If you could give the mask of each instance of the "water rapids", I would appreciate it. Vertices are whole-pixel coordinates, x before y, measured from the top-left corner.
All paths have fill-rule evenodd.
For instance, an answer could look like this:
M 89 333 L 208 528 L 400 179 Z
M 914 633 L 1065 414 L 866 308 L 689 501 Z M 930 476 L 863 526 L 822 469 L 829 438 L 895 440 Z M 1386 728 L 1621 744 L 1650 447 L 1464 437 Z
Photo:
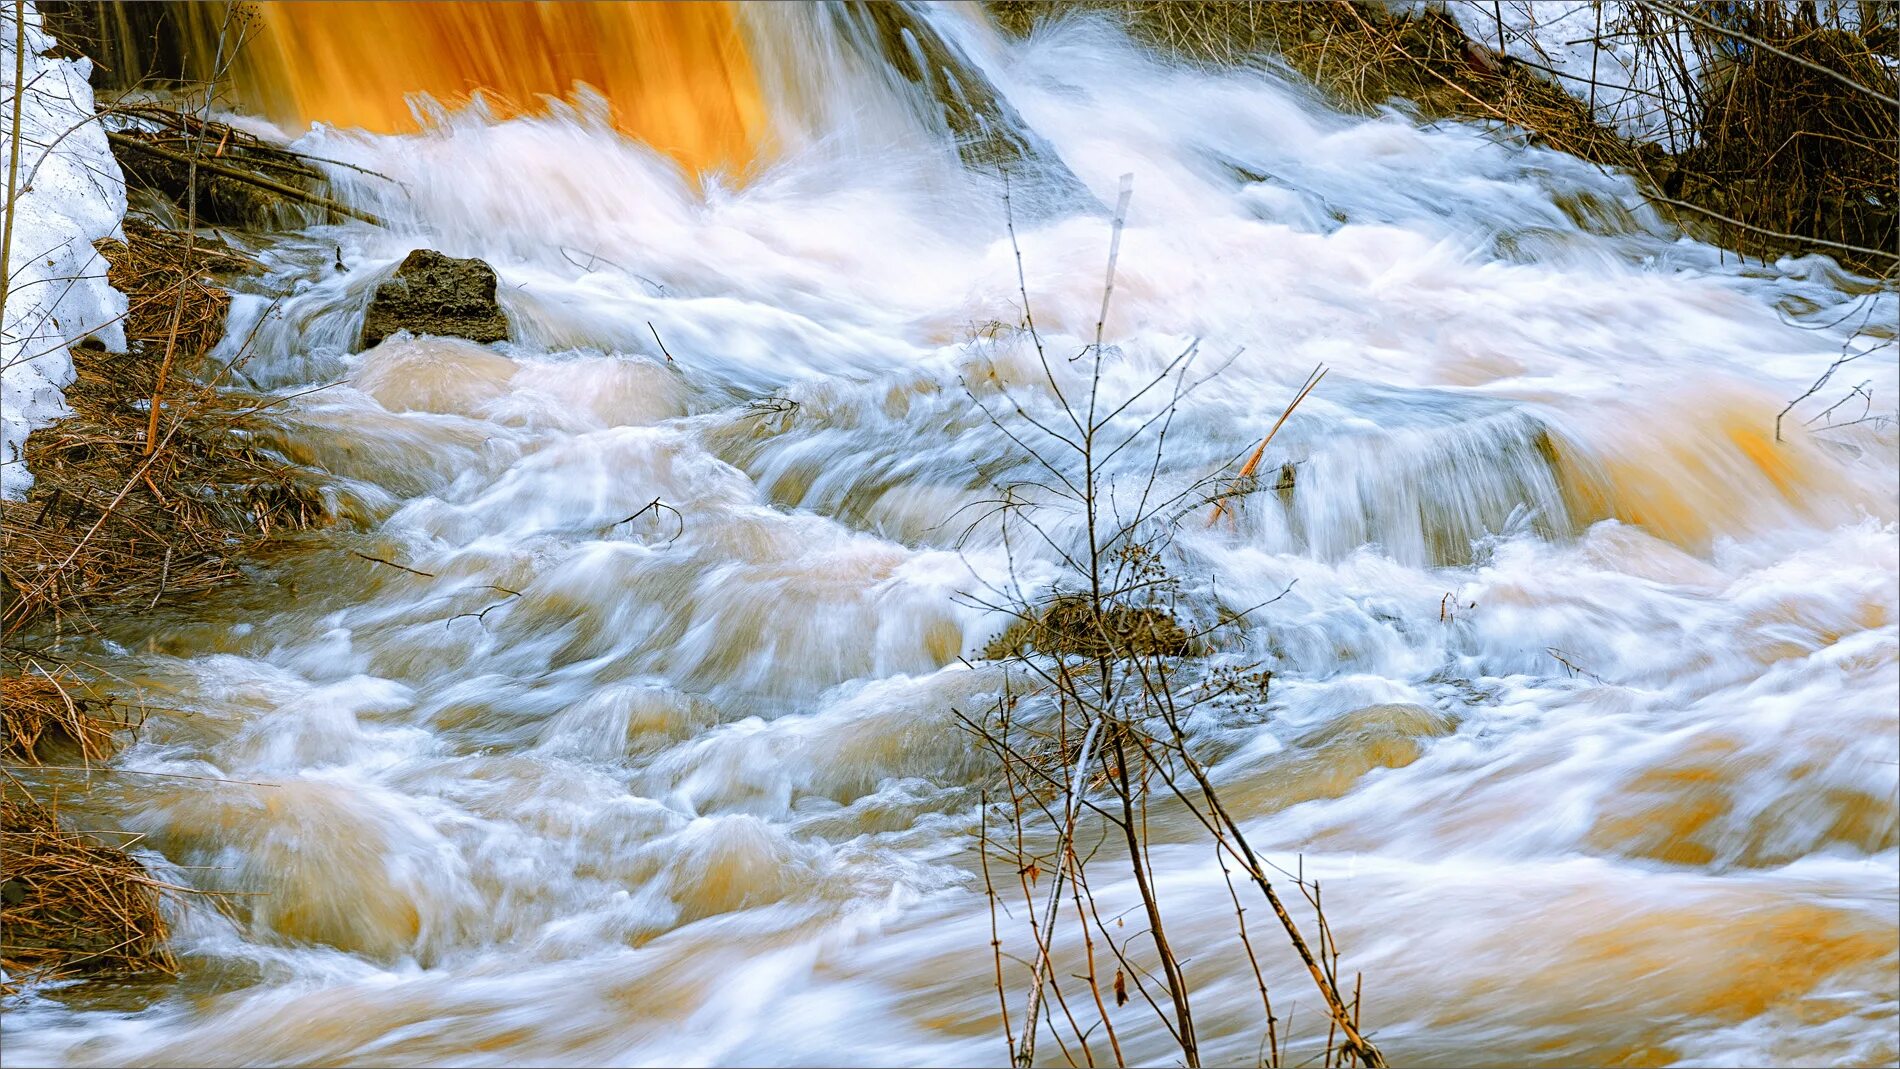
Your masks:
M 7 1012 L 9 1064 L 993 1064 L 1005 1061 L 974 836 L 990 767 L 955 718 L 994 699 L 1004 669 L 979 654 L 1008 621 L 970 593 L 1012 583 L 1040 595 L 1065 577 L 1052 546 L 1003 537 L 976 505 L 1037 472 L 1020 442 L 1059 410 L 1021 321 L 1016 245 L 1037 325 L 1066 389 L 1083 388 L 1122 175 L 1133 187 L 1105 329 L 1104 395 L 1127 397 L 1197 340 L 1206 383 L 1179 401 L 1158 480 L 1177 489 L 1253 448 L 1315 364 L 1332 369 L 1263 458 L 1277 480 L 1228 523 L 1182 522 L 1170 554 L 1188 613 L 1207 620 L 1284 595 L 1220 636 L 1184 677 L 1255 664 L 1275 673 L 1265 705 L 1206 706 L 1190 727 L 1257 846 L 1325 877 L 1327 909 L 1384 1051 L 1396 1064 L 1883 1064 L 1899 1059 L 1900 655 L 1895 432 L 1821 395 L 1776 427 L 1776 413 L 1842 354 L 1891 342 L 1897 303 L 1819 258 L 1748 264 L 1657 219 L 1626 179 L 1478 125 L 1337 113 L 1289 74 L 1171 68 L 1086 19 L 1004 42 L 951 8 L 930 16 L 1006 103 L 1043 159 L 1004 182 L 961 157 L 928 96 L 847 56 L 849 28 L 813 11 L 747 14 L 775 144 L 749 177 L 689 177 L 585 103 L 535 117 L 444 113 L 416 134 L 317 126 L 298 146 L 393 178 L 337 169 L 337 195 L 392 222 L 313 227 L 263 248 L 269 274 L 235 302 L 227 347 L 251 342 L 250 382 L 281 395 L 287 453 L 333 473 L 342 525 L 217 600 L 113 624 L 95 656 L 157 706 L 136 744 L 84 802 L 93 824 L 132 831 L 166 879 L 231 895 L 187 901 L 176 923 L 183 976 L 168 984 L 42 991 Z M 1206 841 L 1158 812 L 1152 849 L 1212 1065 L 1251 1062 L 1262 1039 L 1224 885 Z M 418 246 L 493 263 L 516 340 L 405 339 L 352 351 L 372 288 Z M 1284 948 L 1264 942 L 1269 974 L 1308 1039 L 1323 1014 Z M 1843 371 L 1891 412 L 1897 371 L 1890 346 Z M 1173 1049 L 1151 1019 L 1123 1037 L 1131 1060 L 1165 1062 Z M 1154 453 L 1129 450 L 1104 477 L 1137 487 Z M 1120 418 L 1132 430 L 1166 398 L 1145 397 Z

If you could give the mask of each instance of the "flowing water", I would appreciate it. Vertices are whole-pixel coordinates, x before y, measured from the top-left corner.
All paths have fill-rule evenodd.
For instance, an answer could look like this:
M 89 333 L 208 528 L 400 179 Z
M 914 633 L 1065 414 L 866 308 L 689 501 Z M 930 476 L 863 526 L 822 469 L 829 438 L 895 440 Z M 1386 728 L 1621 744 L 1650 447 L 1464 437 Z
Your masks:
M 975 837 L 989 768 L 957 720 L 1001 691 L 1004 670 L 979 653 L 1008 620 L 971 593 L 1012 583 L 1037 596 L 1065 580 L 1054 550 L 972 522 L 995 487 L 1033 477 L 1028 418 L 1060 418 L 1021 318 L 1012 215 L 1035 319 L 1066 394 L 1086 388 L 1112 224 L 1122 174 L 1134 188 L 1105 327 L 1104 395 L 1127 397 L 1198 338 L 1204 384 L 1179 402 L 1158 479 L 1179 489 L 1254 446 L 1316 363 L 1332 371 L 1271 444 L 1261 470 L 1282 474 L 1230 523 L 1182 522 L 1167 561 L 1196 620 L 1284 597 L 1216 636 L 1182 678 L 1258 663 L 1276 673 L 1265 703 L 1205 707 L 1190 725 L 1231 805 L 1275 861 L 1320 873 L 1348 967 L 1366 975 L 1364 1017 L 1395 1064 L 1886 1064 L 1900 1058 L 1896 435 L 1853 403 L 1804 423 L 1863 380 L 1876 415 L 1895 406 L 1894 302 L 1817 258 L 1746 265 L 1656 219 L 1626 180 L 1483 127 L 1339 114 L 1287 74 L 1170 68 L 1086 20 L 1003 42 L 958 8 L 923 12 L 1040 157 L 1005 185 L 957 152 L 954 117 L 863 48 L 848 9 L 764 7 L 739 18 L 772 147 L 745 169 L 694 172 L 614 130 L 627 101 L 551 104 L 539 114 L 434 113 L 419 133 L 317 127 L 301 147 L 387 175 L 337 171 L 338 194 L 392 223 L 313 227 L 263 249 L 270 276 L 235 303 L 228 349 L 250 338 L 249 379 L 284 396 L 285 450 L 332 473 L 344 524 L 220 600 L 117 625 L 96 658 L 141 687 L 157 710 L 119 766 L 152 774 L 95 777 L 89 823 L 132 831 L 170 879 L 234 894 L 181 909 L 176 983 L 42 992 L 8 1011 L 9 1064 L 978 1064 L 1004 1061 Z M 1205 842 L 1159 817 L 1153 857 L 1211 1064 L 1250 1062 L 1262 1041 L 1223 883 Z M 362 353 L 352 343 L 373 286 L 420 246 L 493 263 L 517 336 L 497 346 L 401 337 Z M 1282 1011 L 1309 1040 L 1321 1015 L 1289 953 L 1263 942 Z M 1173 1057 L 1138 1001 L 1121 1011 L 1131 1059 Z M 1844 352 L 1871 350 L 1828 389 L 1775 429 L 1777 412 Z M 681 152 L 695 164 L 757 140 L 747 126 Z M 1108 463 L 1110 482 L 1140 484 L 1155 455 L 1134 449 Z

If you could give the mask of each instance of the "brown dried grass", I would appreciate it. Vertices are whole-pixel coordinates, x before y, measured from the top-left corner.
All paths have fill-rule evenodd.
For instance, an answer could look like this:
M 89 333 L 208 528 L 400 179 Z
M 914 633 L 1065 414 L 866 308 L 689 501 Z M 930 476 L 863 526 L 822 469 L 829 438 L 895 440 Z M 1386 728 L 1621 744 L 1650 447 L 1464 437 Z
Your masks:
M 83 343 L 74 350 L 75 381 L 65 391 L 72 416 L 29 436 L 24 457 L 36 480 L 26 501 L 0 503 L 5 552 L 0 561 L 0 618 L 8 647 L 0 676 L 0 749 L 13 766 L 88 764 L 110 757 L 120 733 L 137 727 L 137 717 L 85 682 L 73 665 L 27 651 L 24 637 L 44 639 L 74 619 L 87 624 L 94 609 L 145 612 L 165 598 L 207 589 L 237 574 L 237 563 L 276 531 L 319 523 L 325 515 L 315 482 L 255 444 L 270 435 L 257 397 L 216 387 L 224 371 L 209 360 L 224 331 L 229 299 L 216 277 L 254 268 L 247 258 L 215 243 L 127 220 L 124 242 L 101 242 L 111 282 L 128 296 L 127 353 Z M 0 882 L 0 963 L 8 986 L 63 975 L 114 975 L 173 971 L 158 897 L 165 888 L 121 849 L 62 827 L 57 812 L 32 800 L 28 786 L 6 772 L 2 788 L 4 877 Z M 150 426 L 162 431 L 148 446 Z M 168 364 L 171 386 L 160 388 Z
M 276 531 L 313 526 L 326 518 L 318 487 L 309 476 L 261 448 L 269 429 L 254 397 L 204 384 L 218 377 L 207 356 L 221 336 L 229 299 L 210 272 L 244 270 L 247 259 L 199 240 L 188 250 L 183 235 L 127 221 L 127 243 L 101 242 L 113 283 L 128 295 L 128 352 L 116 354 L 83 344 L 74 351 L 76 378 L 65 394 L 74 415 L 30 435 L 24 454 L 36 481 L 26 501 L 0 503 L 5 552 L 0 568 L 0 632 L 9 638 L 45 620 L 59 627 L 105 604 L 148 609 L 164 598 L 206 590 L 236 575 L 238 562 Z M 145 438 L 177 307 L 176 367 L 162 401 L 161 439 L 149 454 Z
M 34 658 L 20 658 L 20 663 L 9 663 L 0 677 L 0 756 L 11 762 L 36 765 L 59 759 L 61 751 L 73 753 L 82 764 L 102 760 L 114 753 L 116 734 L 136 727 L 139 719 L 63 665 L 48 666 Z
M 1900 110 L 1805 64 L 1801 60 L 1841 74 L 1876 93 L 1900 97 L 1900 81 L 1892 67 L 1880 62 L 1860 34 L 1803 24 L 1784 15 L 1754 28 L 1789 57 L 1761 49 L 1706 82 L 1699 98 L 1701 143 L 1682 155 L 1681 197 L 1707 205 L 1757 227 L 1875 249 L 1900 251 Z M 1894 260 L 1848 255 L 1842 259 L 1877 274 L 1893 269 Z M 1745 232 L 1735 235 L 1744 248 L 1773 249 L 1775 244 Z
M 1150 606 L 1113 606 L 1102 609 L 1098 617 L 1087 598 L 1076 594 L 1055 597 L 1034 616 L 1018 620 L 985 646 L 983 657 L 994 660 L 1035 653 L 1082 657 L 1187 656 L 1196 652 L 1197 644 L 1168 611 Z
M 163 886 L 122 850 L 61 827 L 56 811 L 33 802 L 11 778 L 0 783 L 0 968 L 4 968 L 9 985 L 65 975 L 122 975 L 175 971 L 175 963 L 165 945 L 167 928 L 159 908 Z
M 175 304 L 179 309 L 178 352 L 199 356 L 209 353 L 221 338 L 230 301 L 228 293 L 215 281 L 218 276 L 252 270 L 259 265 L 243 255 L 204 241 L 188 242 L 186 234 L 127 219 L 123 224 L 126 242 L 107 239 L 98 244 L 108 263 L 107 281 L 128 298 L 128 314 L 123 322 L 130 346 L 162 346 L 170 333 Z M 193 269 L 185 269 L 188 254 Z

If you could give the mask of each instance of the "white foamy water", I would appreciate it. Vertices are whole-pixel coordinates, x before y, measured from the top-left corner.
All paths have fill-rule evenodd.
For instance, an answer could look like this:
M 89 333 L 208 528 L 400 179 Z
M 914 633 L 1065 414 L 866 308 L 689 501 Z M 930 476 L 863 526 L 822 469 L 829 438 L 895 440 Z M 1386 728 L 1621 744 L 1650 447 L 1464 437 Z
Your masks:
M 965 169 L 896 105 L 840 116 L 842 98 L 748 182 L 694 182 L 584 115 L 487 123 L 467 114 L 414 137 L 316 131 L 308 146 L 392 177 L 343 176 L 343 193 L 393 224 L 315 228 L 267 250 L 271 291 L 236 302 L 229 345 L 256 332 L 248 377 L 286 395 L 284 449 L 333 473 L 347 524 L 273 568 L 264 586 L 117 633 L 108 661 L 161 705 L 122 767 L 203 779 L 117 777 L 87 801 L 96 823 L 138 832 L 173 880 L 241 894 L 178 914 L 182 979 L 121 994 L 43 993 L 8 1012 L 9 1064 L 977 1064 L 1005 1062 L 974 843 L 987 764 L 956 718 L 995 699 L 1004 670 L 979 654 L 1007 620 L 968 595 L 1010 581 L 1039 596 L 1064 579 L 1055 551 L 970 522 L 996 487 L 1036 476 L 1005 394 L 1043 420 L 1060 415 L 1025 333 L 1000 181 Z M 1159 67 L 1099 27 L 1073 23 L 1007 46 L 955 26 L 1019 114 L 1094 195 L 1075 201 L 1012 184 L 1028 294 L 1065 393 L 1085 389 L 1093 338 L 1120 175 L 1134 186 L 1105 333 L 1104 396 L 1127 397 L 1198 338 L 1205 383 L 1179 403 L 1158 479 L 1171 492 L 1254 446 L 1316 363 L 1332 371 L 1269 447 L 1261 470 L 1286 474 L 1228 525 L 1185 516 L 1169 553 L 1189 614 L 1207 622 L 1289 591 L 1181 670 L 1190 683 L 1219 666 L 1261 665 L 1276 674 L 1265 706 L 1203 708 L 1189 726 L 1257 846 L 1327 877 L 1328 916 L 1366 986 L 1364 1020 L 1394 1064 L 1872 1064 L 1900 1059 L 1897 464 L 1892 423 L 1805 423 L 1864 379 L 1875 415 L 1895 409 L 1894 304 L 1819 258 L 1761 266 L 1680 236 L 1616 176 L 1481 127 L 1340 115 L 1280 74 Z M 1211 1065 L 1250 1061 L 1262 1040 L 1223 882 L 1204 841 L 1160 816 L 1153 855 Z M 368 294 L 409 249 L 424 246 L 493 263 L 517 334 L 501 345 L 403 338 L 352 351 Z M 1289 953 L 1263 939 L 1269 975 L 1306 1040 L 1322 1016 Z M 1120 1027 L 1131 1060 L 1169 1061 L 1167 1038 L 1137 1001 Z M 1841 354 L 1882 346 L 1783 422 L 1775 414 Z M 1111 460 L 1108 479 L 1139 486 L 1153 450 Z M 1157 410 L 1149 397 L 1120 417 L 1130 430 Z

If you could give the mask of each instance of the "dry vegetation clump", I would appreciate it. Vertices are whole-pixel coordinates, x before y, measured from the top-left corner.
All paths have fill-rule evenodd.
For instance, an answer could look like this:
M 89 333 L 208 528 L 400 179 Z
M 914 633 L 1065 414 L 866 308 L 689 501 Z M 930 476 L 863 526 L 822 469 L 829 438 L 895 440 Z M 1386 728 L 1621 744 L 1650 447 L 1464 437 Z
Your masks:
M 1036 615 L 1019 619 L 985 647 L 984 656 L 992 660 L 1037 653 L 1057 656 L 1108 657 L 1149 656 L 1180 657 L 1193 653 L 1196 643 L 1167 610 L 1158 607 L 1117 605 L 1103 608 L 1098 619 L 1090 597 L 1066 594 L 1053 599 Z
M 175 309 L 179 320 L 174 348 L 197 359 L 210 352 L 222 337 L 230 301 L 228 293 L 214 280 L 216 275 L 244 272 L 257 266 L 251 259 L 228 249 L 187 240 L 185 233 L 156 227 L 128 218 L 123 223 L 126 242 L 107 239 L 99 244 L 108 265 L 107 280 L 129 299 L 124 325 L 130 349 L 150 349 L 172 343 L 172 325 Z M 183 269 L 188 256 L 198 270 Z
M 24 453 L 35 482 L 26 500 L 0 503 L 0 525 L 6 547 L 0 580 L 0 632 L 9 637 L 44 619 L 59 625 L 105 604 L 151 607 L 163 597 L 207 589 L 236 573 L 236 563 L 273 532 L 318 524 L 326 515 L 316 483 L 257 445 L 263 427 L 255 397 L 217 389 L 207 355 L 222 333 L 228 295 L 205 276 L 206 268 L 240 269 L 242 257 L 197 243 L 189 249 L 183 235 L 126 222 L 127 244 L 102 243 L 113 283 L 129 296 L 128 353 L 109 353 L 95 342 L 74 347 L 75 380 L 65 391 L 73 416 L 31 434 Z
M 55 811 L 33 802 L 12 778 L 0 783 L 0 964 L 6 975 L 0 986 L 9 992 L 27 980 L 79 974 L 105 976 L 174 971 L 175 964 L 165 945 L 167 928 L 160 911 L 160 885 L 123 851 L 61 827 Z
M 1181 62 L 1228 65 L 1275 55 L 1348 107 L 1369 108 L 1405 99 L 1425 118 L 1483 118 L 1522 128 L 1534 142 L 1638 175 L 1654 201 L 1688 225 L 1710 228 L 1722 244 L 1758 256 L 1824 251 L 1856 270 L 1883 276 L 1896 265 L 1895 176 L 1900 169 L 1896 68 L 1880 58 L 1900 22 L 1900 5 L 1859 5 L 1867 25 L 1845 23 L 1846 6 L 1788 5 L 1771 0 L 1727 6 L 1726 24 L 1715 24 L 1689 7 L 1657 0 L 1600 6 L 1592 30 L 1600 39 L 1633 39 L 1660 84 L 1649 105 L 1659 125 L 1675 132 L 1678 153 L 1624 136 L 1536 64 L 1501 55 L 1489 41 L 1473 41 L 1445 10 L 1394 12 L 1382 4 L 1335 0 L 1289 3 L 1260 0 L 992 0 L 988 8 L 1003 29 L 1024 34 L 1039 20 L 1070 10 L 1106 11 L 1118 18 L 1134 38 Z
M 37 659 L 9 654 L 0 676 L 0 756 L 10 762 L 35 765 L 59 759 L 62 751 L 74 754 L 79 761 L 88 763 L 109 757 L 115 749 L 115 733 L 136 727 L 136 718 L 63 665 L 48 666 Z
M 1879 98 L 1900 96 L 1896 67 L 1882 62 L 1859 33 L 1804 23 L 1778 8 L 1756 12 L 1749 29 L 1787 54 L 1756 47 L 1743 60 L 1727 63 L 1703 85 L 1699 101 L 1701 142 L 1681 156 L 1681 196 L 1758 227 L 1892 252 L 1900 247 L 1900 203 L 1895 194 L 1900 169 L 1900 109 Z M 1878 273 L 1894 263 L 1865 263 Z M 1827 72 L 1834 72 L 1864 89 L 1857 89 Z

